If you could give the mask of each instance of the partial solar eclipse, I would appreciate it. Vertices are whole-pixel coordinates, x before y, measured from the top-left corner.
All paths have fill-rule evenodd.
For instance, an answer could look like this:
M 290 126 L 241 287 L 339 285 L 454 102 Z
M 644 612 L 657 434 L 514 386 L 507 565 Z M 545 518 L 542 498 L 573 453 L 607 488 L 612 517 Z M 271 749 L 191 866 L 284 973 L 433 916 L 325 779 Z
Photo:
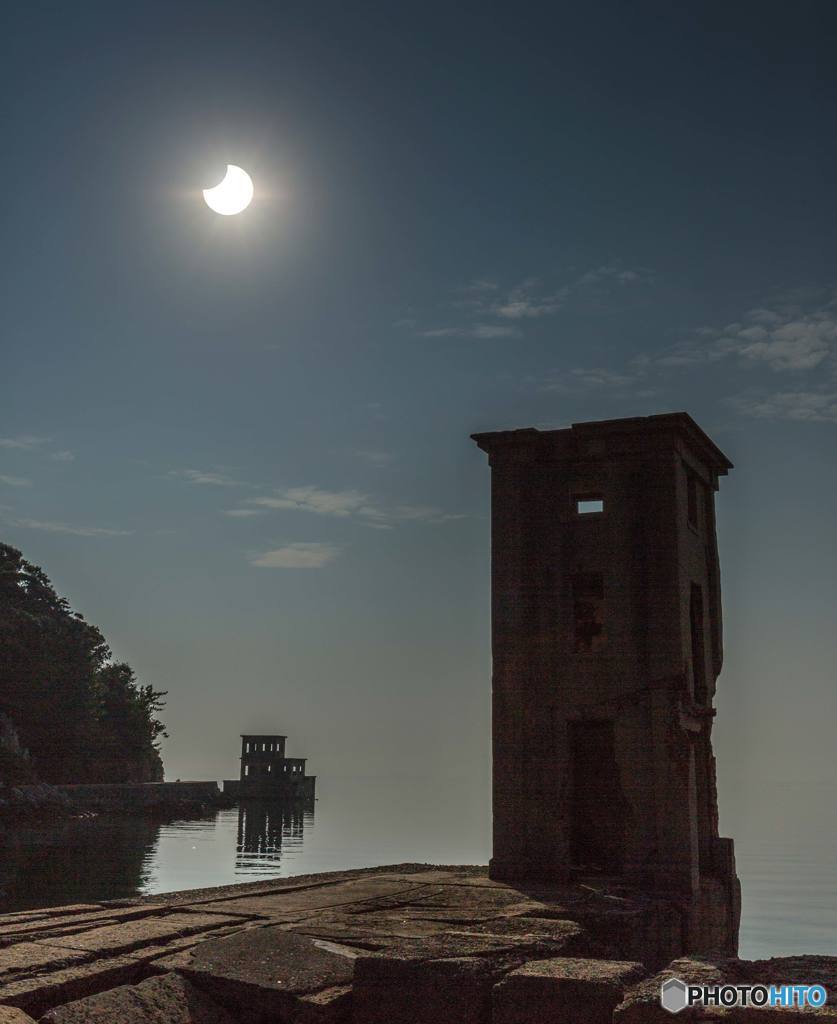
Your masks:
M 212 188 L 203 190 L 203 197 L 208 206 L 216 213 L 227 216 L 238 214 L 248 207 L 253 197 L 254 189 L 252 180 L 245 170 L 235 165 L 227 165 L 225 177 L 220 183 Z

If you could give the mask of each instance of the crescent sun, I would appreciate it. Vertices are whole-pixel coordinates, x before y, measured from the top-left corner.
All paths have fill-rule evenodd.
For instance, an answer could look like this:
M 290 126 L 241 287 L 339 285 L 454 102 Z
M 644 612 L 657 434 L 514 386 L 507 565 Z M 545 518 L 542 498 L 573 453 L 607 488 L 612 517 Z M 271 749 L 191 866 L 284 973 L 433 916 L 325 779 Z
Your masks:
M 219 184 L 211 188 L 203 190 L 203 197 L 208 206 L 216 213 L 227 216 L 237 214 L 247 208 L 253 198 L 254 190 L 253 182 L 248 173 L 238 166 L 234 165 L 227 165 L 225 177 Z

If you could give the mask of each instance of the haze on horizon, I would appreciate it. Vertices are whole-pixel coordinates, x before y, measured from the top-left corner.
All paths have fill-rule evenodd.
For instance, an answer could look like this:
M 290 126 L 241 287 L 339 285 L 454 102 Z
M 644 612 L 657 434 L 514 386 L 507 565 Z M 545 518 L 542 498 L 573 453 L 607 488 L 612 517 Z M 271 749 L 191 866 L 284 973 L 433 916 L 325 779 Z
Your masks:
M 8 12 L 3 64 L 5 161 L 0 535 L 43 569 L 144 681 L 168 692 L 164 757 L 168 779 L 235 776 L 240 732 L 280 731 L 317 776 L 453 779 L 484 806 L 489 778 L 489 470 L 470 433 L 686 409 L 736 465 L 718 495 L 726 654 L 715 735 L 724 834 L 736 835 L 781 801 L 802 828 L 819 827 L 833 797 L 833 723 L 837 715 L 834 565 L 837 297 L 834 202 L 837 12 L 831 4 L 605 2 L 595 5 L 321 5 L 316 19 L 305 5 L 195 3 L 18 8 Z M 253 204 L 239 217 L 216 217 L 200 198 L 231 163 L 248 169 L 256 188 Z

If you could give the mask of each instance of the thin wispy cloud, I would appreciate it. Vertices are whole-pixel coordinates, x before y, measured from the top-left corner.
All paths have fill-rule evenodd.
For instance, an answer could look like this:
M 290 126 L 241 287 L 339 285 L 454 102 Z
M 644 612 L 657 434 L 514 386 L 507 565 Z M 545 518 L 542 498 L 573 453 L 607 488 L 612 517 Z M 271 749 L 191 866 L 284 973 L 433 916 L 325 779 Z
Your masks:
M 749 418 L 828 423 L 837 421 L 837 391 L 823 381 L 837 381 L 837 298 L 811 287 L 790 293 L 778 301 L 750 309 L 738 320 L 721 327 L 699 327 L 689 337 L 663 352 L 641 354 L 621 368 L 577 368 L 556 372 L 540 383 L 541 390 L 563 393 L 604 390 L 615 396 L 647 397 L 659 392 L 672 372 L 728 362 L 725 378 L 734 388 L 736 380 L 750 382 L 742 392 L 721 397 L 724 405 Z M 793 384 L 774 391 L 765 384 L 753 387 L 752 374 L 760 368 L 765 380 L 777 374 L 792 378 Z
M 837 309 L 830 303 L 819 308 L 806 311 L 796 308 L 777 310 L 757 308 L 746 313 L 739 322 L 730 323 L 721 328 L 701 327 L 694 334 L 657 359 L 661 366 L 689 366 L 736 358 L 745 366 L 764 366 L 775 372 L 814 370 L 837 355 Z
M 429 338 L 446 337 L 460 337 L 469 336 L 470 332 L 470 328 L 458 327 L 442 327 L 423 330 L 419 332 L 421 336 Z
M 499 287 L 498 283 L 494 281 L 486 279 L 474 279 L 459 290 L 469 294 L 479 294 L 492 293 L 497 291 Z
M 648 268 L 626 268 L 617 263 L 602 265 L 588 271 L 580 276 L 575 283 L 576 288 L 595 286 L 605 282 L 610 282 L 619 286 L 644 285 L 654 284 L 655 276 Z
M 393 520 L 405 522 L 411 521 L 437 524 L 461 520 L 467 518 L 465 514 L 451 513 L 446 513 L 434 506 L 416 505 L 397 505 L 386 514 Z
M 448 303 L 454 308 L 473 309 L 487 309 L 487 297 L 499 290 L 499 284 L 493 281 L 476 279 L 465 285 L 454 288 L 453 293 L 456 297 Z
M 0 474 L 0 484 L 4 484 L 13 487 L 28 487 L 32 485 L 32 479 L 4 474 Z
M 290 543 L 274 549 L 268 550 L 250 559 L 250 564 L 256 567 L 274 569 L 320 569 L 332 562 L 339 555 L 339 549 L 334 545 L 326 543 Z
M 192 469 L 171 470 L 169 476 L 183 479 L 192 484 L 203 486 L 229 487 L 242 486 L 241 482 L 230 477 L 225 473 Z
M 391 529 L 396 523 L 419 522 L 439 524 L 460 519 L 465 516 L 445 512 L 435 506 L 402 504 L 384 507 L 379 505 L 367 494 L 355 489 L 332 491 L 314 486 L 304 486 L 280 490 L 271 495 L 264 495 L 248 499 L 242 508 L 228 510 L 225 515 L 246 515 L 249 509 L 261 511 L 271 510 L 300 512 L 341 519 L 353 519 L 367 526 L 380 529 Z
M 6 437 L 0 438 L 0 448 L 10 449 L 29 450 L 42 446 L 49 443 L 49 438 L 32 435 L 18 435 L 14 437 Z
M 356 490 L 330 491 L 313 486 L 304 486 L 285 489 L 269 496 L 263 496 L 249 499 L 249 503 L 263 508 L 305 511 L 325 516 L 348 517 L 359 512 L 370 501 L 366 495 Z
M 645 268 L 627 268 L 614 263 L 601 265 L 561 281 L 546 282 L 533 276 L 505 290 L 496 280 L 476 279 L 467 284 L 453 289 L 454 299 L 445 303 L 449 309 L 457 311 L 461 319 L 469 319 L 468 323 L 444 323 L 440 325 L 419 327 L 415 315 L 408 320 L 418 336 L 428 338 L 452 337 L 489 339 L 518 337 L 525 322 L 555 315 L 575 300 L 582 299 L 588 304 L 594 300 L 601 305 L 608 295 L 628 286 L 653 284 L 654 275 Z
M 520 332 L 513 327 L 496 324 L 488 324 L 480 323 L 467 327 L 447 327 L 427 329 L 420 332 L 421 336 L 429 338 L 448 337 L 470 337 L 482 339 L 487 339 L 519 336 Z
M 259 516 L 265 514 L 266 510 L 262 509 L 246 508 L 235 508 L 233 509 L 223 510 L 222 514 L 228 517 L 235 518 L 250 518 Z
M 355 457 L 377 468 L 384 468 L 389 465 L 394 461 L 394 456 L 389 452 L 374 450 L 356 450 L 354 453 Z
M 653 284 L 655 279 L 653 273 L 645 268 L 627 269 L 618 264 L 605 264 L 587 271 L 556 288 L 547 288 L 541 280 L 534 278 L 523 282 L 510 291 L 504 301 L 492 305 L 492 310 L 497 316 L 515 320 L 537 318 L 556 314 L 575 298 L 590 297 L 608 290 L 617 292 L 624 287 Z
M 100 527 L 77 526 L 61 522 L 30 519 L 18 519 L 13 521 L 13 525 L 23 528 L 37 530 L 46 532 L 88 537 L 107 536 L 129 536 L 135 531 L 129 530 Z
M 397 505 L 390 508 L 383 509 L 372 506 L 365 506 L 359 510 L 358 517 L 363 524 L 370 527 L 380 529 L 393 529 L 397 523 L 419 522 L 431 524 L 440 524 L 467 518 L 462 514 L 446 513 L 442 510 L 434 506 L 424 505 Z
M 597 390 L 618 390 L 635 389 L 643 380 L 645 375 L 641 372 L 618 371 L 601 367 L 597 368 L 575 368 L 565 371 L 559 371 L 546 378 L 541 384 L 541 390 L 568 394 L 582 391 Z
M 570 288 L 565 286 L 552 293 L 545 293 L 539 281 L 534 279 L 522 283 L 510 291 L 503 301 L 495 303 L 491 306 L 491 311 L 498 317 L 515 320 L 547 316 L 559 311 L 570 293 Z
M 562 303 L 557 295 L 552 297 L 548 297 L 546 301 L 536 301 L 529 297 L 512 297 L 506 302 L 494 308 L 494 312 L 498 317 L 515 320 L 526 318 L 535 318 L 550 315 L 561 309 Z
M 471 336 L 476 338 L 487 339 L 508 337 L 509 338 L 518 336 L 520 332 L 516 328 L 495 324 L 476 324 L 470 331 Z
M 734 396 L 728 400 L 728 404 L 740 414 L 751 418 L 819 423 L 837 423 L 837 391 L 823 392 L 819 391 L 789 390 L 771 394 Z
M 30 434 L 21 434 L 16 436 L 0 437 L 0 449 L 11 450 L 22 452 L 39 452 L 53 461 L 62 462 L 69 462 L 75 460 L 75 453 L 67 449 L 51 450 L 54 443 L 53 439 L 45 436 Z

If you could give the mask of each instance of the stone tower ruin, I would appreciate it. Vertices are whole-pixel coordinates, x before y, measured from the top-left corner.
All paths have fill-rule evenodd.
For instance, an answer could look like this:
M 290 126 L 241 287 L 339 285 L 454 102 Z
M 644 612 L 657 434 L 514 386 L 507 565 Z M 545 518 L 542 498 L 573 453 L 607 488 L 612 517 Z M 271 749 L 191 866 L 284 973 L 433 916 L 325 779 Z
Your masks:
M 738 892 L 731 841 L 718 836 L 715 766 L 711 745 L 715 684 L 722 665 L 721 602 L 713 493 L 732 464 L 686 413 L 575 424 L 560 430 L 522 429 L 473 435 L 492 467 L 493 824 L 492 877 L 504 880 L 541 879 L 560 881 L 579 873 L 616 876 L 648 889 L 688 895 L 730 935 L 737 934 Z

